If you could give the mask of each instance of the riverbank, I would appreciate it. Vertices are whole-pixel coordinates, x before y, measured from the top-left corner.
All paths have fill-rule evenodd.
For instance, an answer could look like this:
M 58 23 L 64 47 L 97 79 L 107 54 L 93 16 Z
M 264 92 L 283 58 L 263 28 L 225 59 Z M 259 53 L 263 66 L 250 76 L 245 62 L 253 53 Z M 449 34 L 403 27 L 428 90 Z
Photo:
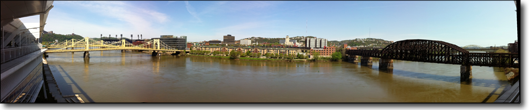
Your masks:
M 277 61 L 294 62 L 302 62 L 311 61 L 313 60 L 303 59 L 295 59 L 291 60 L 283 59 L 275 59 L 263 58 L 259 58 L 245 57 L 241 57 L 237 60 L 252 60 L 269 61 Z M 201 55 L 186 55 L 189 56 L 193 56 L 204 57 L 219 58 L 226 59 L 230 59 L 230 57 L 228 56 L 217 56 Z M 318 61 L 322 61 L 324 60 L 320 60 Z

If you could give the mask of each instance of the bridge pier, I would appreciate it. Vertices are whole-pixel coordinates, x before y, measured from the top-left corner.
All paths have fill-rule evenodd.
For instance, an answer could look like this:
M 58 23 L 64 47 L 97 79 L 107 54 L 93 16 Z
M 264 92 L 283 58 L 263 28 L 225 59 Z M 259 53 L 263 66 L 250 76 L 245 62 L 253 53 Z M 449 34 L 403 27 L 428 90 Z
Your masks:
M 90 56 L 89 51 L 85 51 L 83 55 L 84 58 L 90 58 L 89 56 L 89 54 Z
M 152 56 L 158 56 L 159 55 L 157 51 L 153 51 L 152 54 Z
M 460 81 L 462 82 L 466 82 L 471 80 L 472 74 L 471 69 L 472 71 L 471 65 L 461 65 L 461 76 Z
M 391 59 L 385 59 L 381 58 L 379 62 L 379 69 L 384 69 L 388 70 L 393 69 L 393 60 Z
M 358 60 L 358 56 L 356 55 L 352 55 L 354 56 L 350 56 L 348 59 L 348 62 L 354 63 L 358 63 L 359 61 Z
M 361 61 L 361 65 L 366 66 L 372 66 L 372 58 L 368 56 L 362 56 Z

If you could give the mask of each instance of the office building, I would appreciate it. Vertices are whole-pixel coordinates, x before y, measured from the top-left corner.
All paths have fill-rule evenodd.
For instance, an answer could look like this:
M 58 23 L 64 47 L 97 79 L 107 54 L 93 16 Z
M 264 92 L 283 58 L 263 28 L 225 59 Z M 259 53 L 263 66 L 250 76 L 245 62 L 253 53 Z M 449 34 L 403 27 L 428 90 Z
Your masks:
M 234 44 L 235 42 L 235 36 L 233 36 L 229 34 L 223 37 L 223 44 Z

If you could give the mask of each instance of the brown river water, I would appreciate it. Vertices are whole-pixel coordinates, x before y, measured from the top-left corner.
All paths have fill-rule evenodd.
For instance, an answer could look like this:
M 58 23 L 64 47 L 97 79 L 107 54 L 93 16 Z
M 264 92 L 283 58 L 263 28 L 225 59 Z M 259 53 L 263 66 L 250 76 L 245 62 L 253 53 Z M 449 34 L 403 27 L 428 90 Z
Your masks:
M 113 51 L 90 51 L 91 59 L 85 60 L 81 52 L 73 53 L 50 53 L 47 59 L 56 80 L 63 95 L 78 95 L 85 102 L 123 102 L 127 103 L 132 102 L 334 102 L 436 102 L 447 102 L 451 103 L 466 102 L 480 103 L 494 101 L 505 86 L 509 86 L 506 77 L 500 68 L 473 66 L 472 71 L 473 78 L 471 83 L 460 83 L 460 65 L 430 63 L 394 60 L 394 70 L 388 71 L 378 70 L 378 61 L 374 61 L 371 67 L 345 62 L 289 62 L 246 60 L 236 60 L 191 56 L 167 56 L 153 57 L 146 53 Z

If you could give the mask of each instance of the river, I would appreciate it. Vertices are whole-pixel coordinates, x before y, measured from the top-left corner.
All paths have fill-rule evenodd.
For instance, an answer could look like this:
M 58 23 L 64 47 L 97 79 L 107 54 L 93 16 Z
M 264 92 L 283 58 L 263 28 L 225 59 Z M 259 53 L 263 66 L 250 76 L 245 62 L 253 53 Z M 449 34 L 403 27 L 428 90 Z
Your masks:
M 453 103 L 460 102 L 474 102 L 479 103 L 485 101 L 489 102 L 493 101 L 504 87 L 509 85 L 502 71 L 489 67 L 472 66 L 472 83 L 460 83 L 460 65 L 430 63 L 394 60 L 394 67 L 393 71 L 383 71 L 378 69 L 378 62 L 374 61 L 371 67 L 363 66 L 347 62 L 288 62 L 222 59 L 192 56 L 167 56 L 153 57 L 146 53 L 113 51 L 90 51 L 91 58 L 87 60 L 83 59 L 83 53 L 49 53 L 48 62 L 64 95 L 78 95 L 86 102 L 215 102 L 449 102 Z

